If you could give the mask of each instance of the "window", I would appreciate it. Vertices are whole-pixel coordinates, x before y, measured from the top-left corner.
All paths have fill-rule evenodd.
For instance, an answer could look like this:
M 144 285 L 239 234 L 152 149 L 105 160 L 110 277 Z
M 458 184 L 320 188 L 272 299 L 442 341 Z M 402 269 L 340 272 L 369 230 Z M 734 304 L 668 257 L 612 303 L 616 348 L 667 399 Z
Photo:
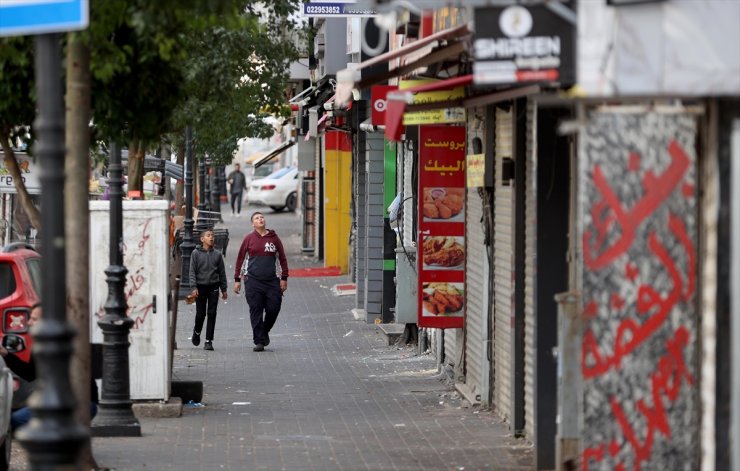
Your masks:
M 282 177 L 293 170 L 293 168 L 291 167 L 286 167 L 277 171 L 273 174 L 268 177 L 269 178 L 274 179 L 278 179 Z
M 33 288 L 39 298 L 41 295 L 41 258 L 32 258 L 27 260 L 27 265 Z
M 4 298 L 9 296 L 13 294 L 16 290 L 17 286 L 12 263 L 2 262 L 4 263 L 0 263 L 0 298 Z

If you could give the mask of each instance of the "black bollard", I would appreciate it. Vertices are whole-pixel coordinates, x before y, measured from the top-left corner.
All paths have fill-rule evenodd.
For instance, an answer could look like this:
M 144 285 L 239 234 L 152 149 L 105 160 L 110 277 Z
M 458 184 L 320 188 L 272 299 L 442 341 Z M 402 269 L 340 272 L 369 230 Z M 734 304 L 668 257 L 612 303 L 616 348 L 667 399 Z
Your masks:
M 94 436 L 141 436 L 140 424 L 133 413 L 130 395 L 129 356 L 129 333 L 134 321 L 126 316 L 127 306 L 124 291 L 128 271 L 123 262 L 123 213 L 122 209 L 123 183 L 121 160 L 121 151 L 117 143 L 112 142 L 110 147 L 109 180 L 110 209 L 109 214 L 110 225 L 109 244 L 109 265 L 105 271 L 107 276 L 108 294 L 104 307 L 105 314 L 98 322 L 103 334 L 103 368 L 102 387 L 98 413 L 92 424 Z

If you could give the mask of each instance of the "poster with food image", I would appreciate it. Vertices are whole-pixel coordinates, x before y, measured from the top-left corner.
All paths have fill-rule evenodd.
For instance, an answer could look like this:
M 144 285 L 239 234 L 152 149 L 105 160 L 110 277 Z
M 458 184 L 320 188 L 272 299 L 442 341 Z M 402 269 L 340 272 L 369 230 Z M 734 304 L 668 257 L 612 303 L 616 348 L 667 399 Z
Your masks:
M 430 187 L 423 190 L 423 204 L 422 211 L 424 219 L 428 221 L 437 221 L 460 222 L 464 221 L 464 213 L 465 189 L 452 187 L 448 188 Z
M 460 315 L 464 306 L 464 292 L 463 283 L 433 282 L 422 284 L 422 315 L 427 317 L 452 316 Z
M 433 270 L 460 269 L 463 265 L 465 261 L 465 246 L 464 237 L 452 236 L 427 236 L 423 238 L 422 247 L 422 253 L 424 269 Z
M 465 314 L 464 288 L 465 284 L 465 190 L 466 136 L 464 127 L 445 125 L 424 125 L 419 127 L 419 165 L 418 194 L 420 198 L 418 209 L 419 233 L 418 280 L 418 327 L 447 328 L 462 328 Z

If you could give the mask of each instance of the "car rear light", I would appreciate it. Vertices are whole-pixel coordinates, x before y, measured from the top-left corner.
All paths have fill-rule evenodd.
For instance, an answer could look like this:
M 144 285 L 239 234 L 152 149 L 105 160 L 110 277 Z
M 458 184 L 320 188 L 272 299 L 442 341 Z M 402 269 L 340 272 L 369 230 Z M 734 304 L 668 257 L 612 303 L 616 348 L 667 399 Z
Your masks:
M 28 331 L 29 310 L 24 308 L 12 308 L 5 311 L 3 317 L 3 333 L 24 333 Z
M 275 189 L 276 186 L 274 185 L 263 185 L 261 188 L 261 190 L 270 190 Z

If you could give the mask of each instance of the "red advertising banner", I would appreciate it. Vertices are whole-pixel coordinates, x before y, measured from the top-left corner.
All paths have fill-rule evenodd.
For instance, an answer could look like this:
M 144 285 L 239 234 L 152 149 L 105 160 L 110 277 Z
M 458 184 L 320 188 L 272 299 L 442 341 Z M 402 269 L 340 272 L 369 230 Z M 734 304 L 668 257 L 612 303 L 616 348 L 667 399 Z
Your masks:
M 371 87 L 371 103 L 372 107 L 371 116 L 371 124 L 378 126 L 385 125 L 385 119 L 387 107 L 387 94 L 391 91 L 395 91 L 399 88 L 394 85 L 379 85 Z
M 465 314 L 465 207 L 465 126 L 424 125 L 419 127 L 419 196 L 421 200 L 419 204 L 418 271 L 418 327 L 447 328 L 462 328 Z

